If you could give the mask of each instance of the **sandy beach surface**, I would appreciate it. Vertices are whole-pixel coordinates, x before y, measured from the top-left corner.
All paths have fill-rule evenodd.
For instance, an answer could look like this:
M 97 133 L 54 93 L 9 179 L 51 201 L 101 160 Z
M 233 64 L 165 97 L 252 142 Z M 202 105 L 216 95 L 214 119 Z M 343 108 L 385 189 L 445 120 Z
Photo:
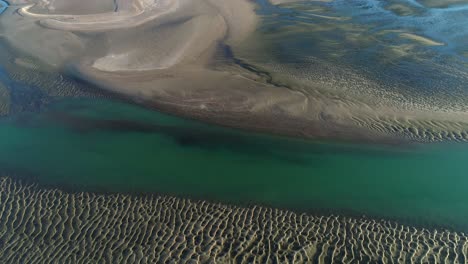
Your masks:
M 321 88 L 304 92 L 302 88 L 274 82 L 269 75 L 242 60 L 236 58 L 237 51 L 255 31 L 261 20 L 255 12 L 255 3 L 248 0 L 231 1 L 227 0 L 177 0 L 87 1 L 85 5 L 78 5 L 68 0 L 44 1 L 15 0 L 10 11 L 2 15 L 1 25 L 4 30 L 3 35 L 11 46 L 51 66 L 68 72 L 83 80 L 97 85 L 102 88 L 128 97 L 137 102 L 168 112 L 217 124 L 264 132 L 311 138 L 334 138 L 377 142 L 414 141 L 423 142 L 468 140 L 468 112 L 445 109 L 406 109 L 390 104 L 381 104 L 370 98 L 338 94 Z M 437 46 L 445 44 L 418 35 L 402 32 L 400 37 L 429 46 Z M 373 86 L 371 79 L 347 80 L 356 83 L 360 87 Z M 274 5 L 292 1 L 273 1 Z
M 2 176 L 0 184 L 0 237 L 2 244 L 0 248 L 0 260 L 4 263 L 55 262 L 64 263 L 90 263 L 97 261 L 103 263 L 319 263 L 466 263 L 468 256 L 468 238 L 465 234 L 443 230 L 410 227 L 389 221 L 364 218 L 352 218 L 336 216 L 316 216 L 255 206 L 249 207 L 240 207 L 161 196 L 134 196 L 119 194 L 69 193 L 56 189 L 46 189 Z

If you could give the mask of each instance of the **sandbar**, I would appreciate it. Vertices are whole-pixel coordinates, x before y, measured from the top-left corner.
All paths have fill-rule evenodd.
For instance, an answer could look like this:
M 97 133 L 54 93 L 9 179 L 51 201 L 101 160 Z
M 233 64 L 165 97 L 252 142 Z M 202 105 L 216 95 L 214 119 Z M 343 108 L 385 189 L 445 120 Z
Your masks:
M 3 176 L 0 180 L 0 234 L 0 259 L 1 263 L 42 262 L 75 263 L 280 263 L 419 263 L 438 262 L 465 263 L 468 258 L 468 238 L 464 233 L 439 229 L 429 229 L 404 225 L 391 221 L 362 217 L 356 218 L 333 215 L 313 215 L 257 206 L 243 207 L 164 196 L 135 196 L 123 194 L 103 194 L 87 192 L 66 192 L 60 189 L 39 187 Z
M 65 71 L 74 77 L 158 110 L 221 125 L 269 133 L 309 138 L 326 138 L 378 142 L 415 141 L 419 142 L 450 141 L 468 141 L 468 113 L 460 111 L 440 111 L 429 109 L 404 109 L 387 105 L 374 104 L 373 98 L 354 98 L 345 94 L 336 94 L 321 83 L 313 84 L 319 88 L 305 91 L 300 86 L 296 87 L 276 81 L 267 70 L 248 63 L 248 58 L 237 58 L 238 51 L 245 45 L 254 45 L 247 42 L 257 27 L 260 19 L 255 12 L 255 3 L 247 0 L 232 1 L 228 0 L 121 0 L 112 5 L 106 2 L 87 5 L 86 10 L 67 0 L 54 1 L 24 1 L 16 6 L 17 12 L 8 12 L 2 15 L 1 25 L 4 30 L 4 37 L 12 47 L 60 71 Z M 444 44 L 418 35 L 400 32 L 400 37 L 428 46 Z M 362 78 L 350 81 L 361 87 L 378 85 L 371 80 Z M 336 18 L 322 15 L 314 15 L 328 19 Z

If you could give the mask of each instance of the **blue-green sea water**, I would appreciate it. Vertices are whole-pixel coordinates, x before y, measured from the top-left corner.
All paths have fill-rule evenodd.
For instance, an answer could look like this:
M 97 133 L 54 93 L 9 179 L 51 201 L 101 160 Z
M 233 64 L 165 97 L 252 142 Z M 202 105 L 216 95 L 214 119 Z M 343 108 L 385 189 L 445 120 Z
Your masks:
M 50 105 L 47 110 L 39 113 L 24 113 L 0 120 L 0 168 L 7 173 L 32 179 L 42 184 L 60 186 L 78 190 L 167 194 L 240 204 L 258 204 L 313 212 L 330 211 L 347 214 L 363 214 L 380 217 L 394 218 L 419 224 L 439 225 L 467 230 L 466 220 L 468 216 L 468 195 L 466 191 L 468 184 L 468 145 L 386 146 L 357 145 L 337 143 L 313 142 L 246 133 L 185 120 L 121 102 L 98 99 L 68 99 Z

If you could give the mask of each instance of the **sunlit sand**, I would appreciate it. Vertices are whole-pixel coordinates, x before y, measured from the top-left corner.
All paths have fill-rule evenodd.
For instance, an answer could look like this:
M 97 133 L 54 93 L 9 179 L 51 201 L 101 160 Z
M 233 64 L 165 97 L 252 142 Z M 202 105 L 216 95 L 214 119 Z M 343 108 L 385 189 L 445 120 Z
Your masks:
M 307 79 L 293 80 L 288 75 L 287 65 L 276 65 L 282 68 L 275 78 L 284 79 L 288 87 L 269 81 L 267 77 L 252 71 L 222 55 L 227 51 L 235 57 L 244 47 L 249 45 L 248 40 L 255 32 L 259 22 L 254 3 L 246 0 L 233 1 L 197 0 L 147 0 L 90 2 L 83 6 L 62 0 L 53 2 L 41 1 L 16 1 L 18 13 L 12 11 L 4 14 L 1 23 L 5 30 L 5 37 L 13 47 L 59 69 L 66 67 L 69 72 L 104 89 L 122 94 L 138 102 L 169 112 L 218 124 L 266 132 L 314 138 L 336 138 L 371 141 L 392 142 L 396 140 L 436 141 L 443 140 L 466 140 L 468 113 L 445 108 L 442 114 L 437 109 L 416 107 L 406 108 L 384 100 L 364 97 L 350 93 L 345 95 L 334 93 L 333 80 L 328 83 L 306 83 L 309 87 L 321 87 L 315 90 L 296 87 L 298 81 L 304 84 Z M 313 31 L 318 33 L 333 30 L 347 30 L 346 39 L 355 46 L 370 45 L 374 37 L 364 37 L 366 29 L 355 30 L 357 26 L 344 23 L 349 19 L 318 12 L 310 12 L 309 16 L 323 20 L 325 24 L 311 25 L 304 29 L 304 33 Z M 417 47 L 410 45 L 442 46 L 446 43 L 409 32 L 398 32 L 399 37 L 412 43 L 405 46 L 388 44 L 388 55 L 383 60 L 388 63 L 412 57 Z M 372 86 L 372 80 L 360 77 L 358 87 Z M 338 50 L 330 57 L 337 58 L 345 54 Z M 286 4 L 294 1 L 273 1 L 274 4 Z M 333 3 L 333 1 L 314 1 L 318 3 Z M 290 32 L 301 30 L 291 26 Z M 19 59 L 20 65 L 28 66 Z M 338 43 L 330 42 L 330 47 Z
M 191 261 L 195 263 L 275 263 L 307 263 L 315 261 L 322 263 L 384 262 L 401 263 L 457 261 L 467 260 L 468 238 L 465 234 L 452 231 L 409 227 L 389 221 L 335 216 L 316 216 L 255 206 L 247 208 L 161 196 L 145 196 L 137 197 L 123 194 L 103 195 L 85 192 L 69 193 L 55 189 L 43 189 L 2 176 L 0 180 L 0 208 L 3 245 L 0 249 L 0 261 L 9 263 L 19 258 L 37 261 L 66 263 L 104 261 L 111 263 L 131 263 L 140 262 L 159 263 Z

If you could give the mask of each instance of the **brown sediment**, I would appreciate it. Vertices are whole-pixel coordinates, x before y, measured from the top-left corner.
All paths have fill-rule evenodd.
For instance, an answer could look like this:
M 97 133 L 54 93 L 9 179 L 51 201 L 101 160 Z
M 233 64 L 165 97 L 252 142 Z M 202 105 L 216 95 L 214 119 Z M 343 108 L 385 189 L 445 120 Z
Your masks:
M 0 180 L 0 262 L 5 263 L 223 263 L 429 263 L 466 263 L 468 259 L 468 238 L 464 233 L 411 227 L 389 221 L 337 216 L 315 216 L 256 206 L 247 208 L 162 196 L 135 196 L 119 194 L 69 193 L 56 189 L 45 189 L 3 176 Z
M 351 73 L 339 73 L 327 79 L 326 72 L 319 76 L 318 71 L 332 71 L 333 67 L 323 69 L 311 68 L 301 80 L 282 81 L 284 75 L 300 76 L 284 65 L 270 67 L 260 63 L 246 66 L 249 57 L 237 59 L 243 45 L 251 45 L 245 39 L 254 32 L 258 20 L 253 2 L 246 0 L 147 0 L 117 1 L 118 9 L 115 13 L 99 5 L 86 13 L 71 0 L 60 0 L 60 9 L 52 2 L 46 2 L 42 8 L 37 0 L 28 5 L 12 8 L 2 16 L 1 26 L 5 29 L 3 36 L 15 48 L 56 69 L 72 65 L 76 77 L 84 79 L 99 86 L 160 110 L 218 124 L 259 131 L 314 138 L 327 138 L 353 140 L 393 141 L 397 139 L 425 142 L 444 140 L 466 141 L 468 132 L 468 114 L 465 109 L 458 111 L 451 109 L 422 109 L 419 105 L 411 108 L 400 107 L 397 101 L 410 104 L 415 101 L 398 93 L 394 102 L 386 99 L 395 97 L 376 82 L 365 77 L 354 78 Z M 443 44 L 402 30 L 398 36 L 408 39 L 406 46 L 388 46 L 394 57 L 411 56 L 413 45 L 439 45 Z M 357 47 L 372 44 L 372 35 L 364 39 L 358 37 L 369 30 L 362 28 L 345 36 Z M 342 18 L 310 13 L 316 18 L 331 21 Z M 233 59 L 219 56 L 220 50 L 228 50 L 235 53 Z M 312 25 L 319 31 L 332 29 L 334 25 L 319 25 Z M 372 97 L 361 96 L 360 89 L 375 92 Z M 347 31 L 355 26 L 340 23 L 340 30 Z M 264 69 L 264 73 L 254 71 L 255 67 Z M 273 67 L 282 67 L 277 73 Z M 392 58 L 382 58 L 392 62 Z
M 336 138 L 367 142 L 379 142 L 394 143 L 402 140 L 389 136 L 379 131 L 375 132 L 335 122 L 333 114 L 322 110 L 326 107 L 319 94 L 314 97 L 308 97 L 299 92 L 279 88 L 275 89 L 271 86 L 240 75 L 233 77 L 230 73 L 205 70 L 198 70 L 184 72 L 184 77 L 178 77 L 176 72 L 167 71 L 159 76 L 157 84 L 145 81 L 155 77 L 154 72 L 144 72 L 134 73 L 130 75 L 105 72 L 86 71 L 91 68 L 75 68 L 80 74 L 89 77 L 93 83 L 100 87 L 113 87 L 108 90 L 128 95 L 140 103 L 164 112 L 174 113 L 180 116 L 201 120 L 215 124 L 261 132 L 268 132 L 277 134 L 307 138 Z M 309 115 L 305 119 L 302 115 L 306 110 Z M 344 111 L 338 106 L 336 111 Z
M 41 19 L 39 23 L 48 28 L 67 31 L 100 32 L 117 29 L 130 28 L 142 25 L 159 17 L 172 12 L 179 7 L 179 0 L 162 0 L 158 1 L 150 0 L 134 0 L 132 5 L 127 9 L 116 12 L 111 12 L 96 14 L 75 15 L 74 12 L 75 8 L 71 8 L 71 14 L 45 14 L 35 13 L 30 10 L 33 6 L 24 7 L 18 10 L 20 15 Z M 74 1 L 67 0 L 69 3 Z M 120 1 L 124 3 L 129 1 Z

